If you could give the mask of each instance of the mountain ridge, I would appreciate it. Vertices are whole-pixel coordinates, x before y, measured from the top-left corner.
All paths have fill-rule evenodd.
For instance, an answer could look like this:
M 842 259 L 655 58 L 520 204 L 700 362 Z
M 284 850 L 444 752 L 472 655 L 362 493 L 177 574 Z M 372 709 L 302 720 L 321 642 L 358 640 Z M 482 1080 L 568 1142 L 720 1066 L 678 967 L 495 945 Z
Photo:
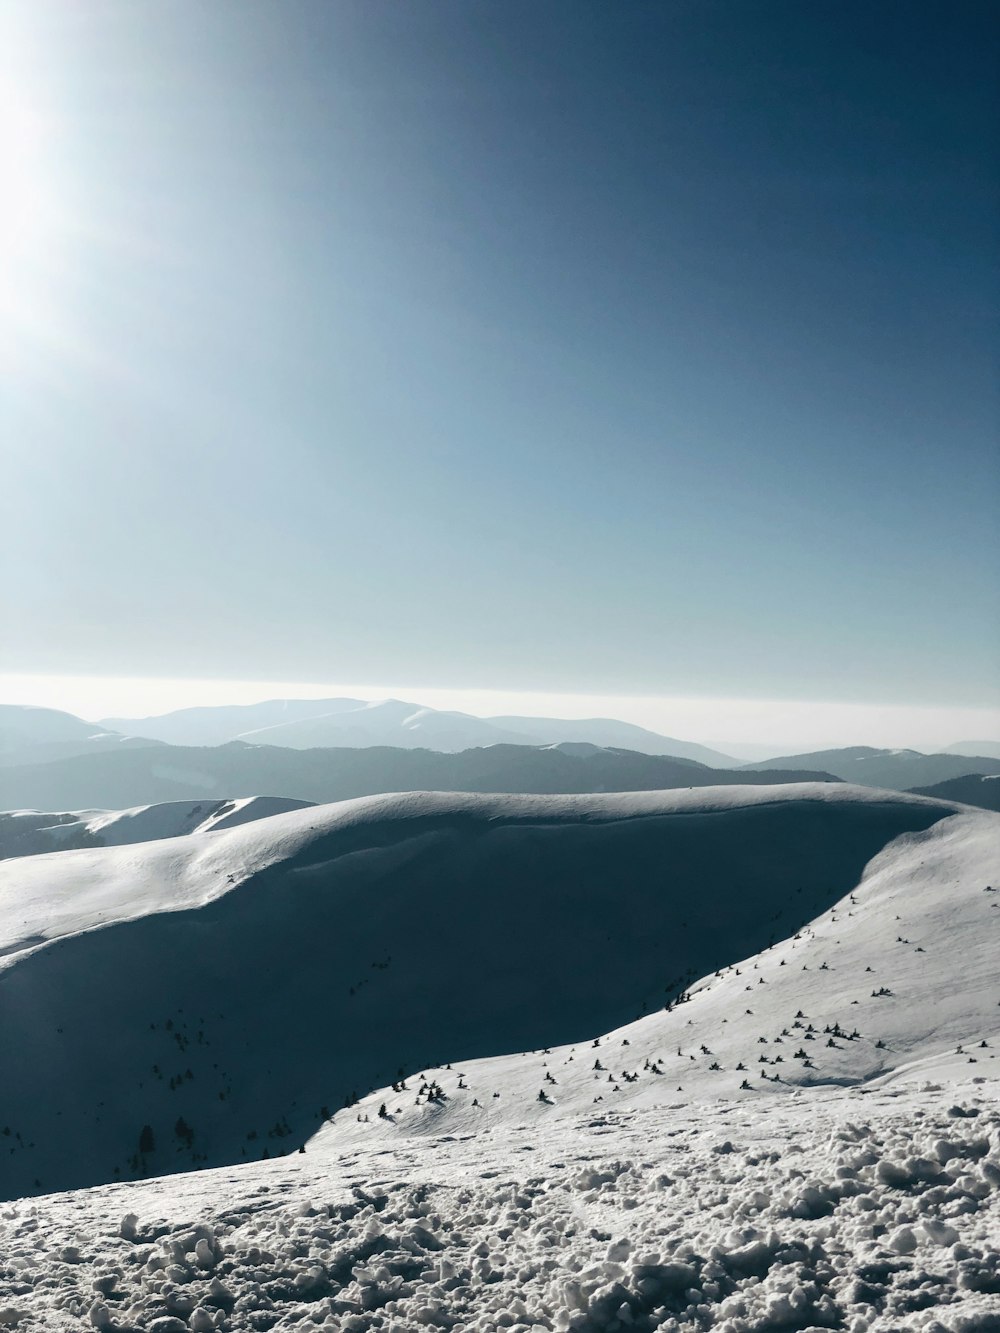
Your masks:
M 896 790 L 909 790 L 928 787 L 942 781 L 966 776 L 973 773 L 989 774 L 1000 773 L 1000 759 L 950 754 L 925 754 L 917 750 L 899 749 L 891 750 L 865 746 L 855 746 L 776 758 L 741 766 L 740 771 L 765 771 L 802 765 L 816 766 L 832 773 L 843 781 Z
M 562 741 L 585 741 L 644 753 L 691 759 L 717 766 L 734 766 L 735 759 L 709 747 L 661 735 L 643 727 L 606 718 L 570 720 L 540 717 L 480 717 L 455 710 L 441 710 L 397 699 L 368 701 L 346 698 L 310 700 L 276 699 L 255 704 L 189 708 L 153 717 L 105 719 L 101 724 L 134 736 L 149 737 L 173 744 L 220 744 L 237 739 L 300 748 L 385 744 L 456 751 L 497 743 L 550 744 Z
M 262 793 L 320 804 L 388 791 L 431 790 L 556 794 L 719 785 L 766 784 L 806 780 L 837 781 L 823 773 L 771 769 L 760 773 L 710 769 L 692 760 L 605 749 L 583 754 L 560 747 L 495 745 L 456 753 L 386 747 L 300 750 L 232 742 L 222 746 L 205 748 L 166 746 L 113 751 L 50 763 L 0 768 L 0 809 L 68 810 L 101 808 L 116 809 L 167 802 L 240 797 Z

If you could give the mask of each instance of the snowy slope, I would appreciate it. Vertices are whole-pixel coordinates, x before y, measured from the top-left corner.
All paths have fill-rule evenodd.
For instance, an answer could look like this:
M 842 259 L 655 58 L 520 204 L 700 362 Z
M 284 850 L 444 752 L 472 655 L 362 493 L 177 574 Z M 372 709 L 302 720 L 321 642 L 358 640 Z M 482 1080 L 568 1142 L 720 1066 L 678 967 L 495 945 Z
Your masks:
M 470 1133 L 506 1119 L 513 1101 L 519 1120 L 534 1122 L 600 1105 L 619 1109 L 724 1097 L 757 1101 L 798 1088 L 863 1083 L 918 1074 L 1000 1077 L 1000 979 L 995 962 L 1000 954 L 1000 817 L 970 812 L 942 820 L 925 831 L 901 836 L 871 861 L 853 892 L 779 944 L 720 969 L 689 988 L 690 999 L 591 1041 L 481 1061 L 465 1061 L 432 1074 L 446 1094 L 443 1100 L 415 1096 L 419 1082 L 404 1097 L 382 1088 L 320 1132 L 332 1142 L 427 1133 Z M 376 1108 L 385 1102 L 392 1118 L 379 1120 Z
M 78 1333 L 86 1327 L 162 1333 L 253 1333 L 270 1328 L 307 1333 L 405 1333 L 419 1329 L 577 1333 L 703 1333 L 772 1333 L 836 1328 L 867 1333 L 994 1333 L 1000 1319 L 1000 1122 L 995 1081 L 922 1087 L 916 1092 L 812 1093 L 760 1104 L 721 1102 L 692 1115 L 672 1107 L 561 1118 L 458 1140 L 450 1136 L 300 1156 L 14 1203 L 0 1211 L 0 1318 L 21 1333 Z
M 307 806 L 311 803 L 283 797 L 250 797 L 224 801 L 169 802 L 117 811 L 84 811 L 53 813 L 34 811 L 0 812 L 0 859 L 87 847 L 124 845 L 229 827 Z
M 159 1333 L 250 1333 L 271 1328 L 308 1333 L 398 1333 L 417 1328 L 612 1333 L 849 1329 L 853 1333 L 994 1333 L 1000 1323 L 1000 1116 L 994 1047 L 953 1040 L 989 1015 L 998 899 L 980 880 L 996 876 L 997 817 L 924 805 L 926 828 L 884 845 L 836 913 L 824 911 L 812 928 L 694 988 L 690 1002 L 578 1045 L 574 1062 L 557 1066 L 562 1050 L 425 1071 L 445 1088 L 445 1098 L 417 1111 L 421 1124 L 379 1120 L 373 1097 L 314 1136 L 301 1156 L 285 1133 L 262 1137 L 272 1160 L 0 1205 L 0 1324 L 27 1333 L 76 1333 L 83 1328 Z M 776 792 L 674 793 L 669 816 L 637 797 L 615 803 L 547 802 L 549 819 L 698 823 L 710 844 L 734 837 L 754 859 L 746 822 L 767 813 Z M 758 1048 L 769 1062 L 787 1044 L 777 1026 L 788 1004 L 800 1001 L 801 1046 L 831 1062 L 814 1087 L 794 1085 L 785 1058 L 752 1093 L 729 1089 L 730 1070 L 711 1071 L 698 1043 L 716 1041 L 719 1064 L 736 1054 L 728 1027 L 745 1011 L 736 1046 L 754 1034 L 746 1009 L 775 1031 Z M 376 860 L 391 844 L 368 836 L 385 819 L 440 820 L 448 806 L 411 799 L 403 805 L 362 802 L 337 812 L 309 811 L 329 833 L 350 831 Z M 786 803 L 797 817 L 834 812 L 841 836 L 855 837 L 858 811 L 899 824 L 900 803 L 841 788 L 791 791 Z M 839 1013 L 872 979 L 862 966 L 877 966 L 894 981 L 876 1024 L 887 1044 L 802 1034 Z M 687 1056 L 682 1094 L 665 1071 L 591 1097 L 600 1077 L 590 1060 L 640 1067 L 645 1042 L 673 1040 L 678 1024 Z M 281 857 L 307 850 L 295 815 L 273 820 Z M 501 1094 L 477 1124 L 462 1068 L 467 1083 L 488 1079 Z M 83 852 L 47 861 L 77 866 L 75 885 L 94 909 L 92 871 Z M 538 817 L 538 801 L 502 809 L 464 809 L 487 822 Z M 181 841 L 225 844 L 247 858 L 252 848 L 240 830 Z M 149 1132 L 179 1160 L 192 1154 L 169 1124 Z M 88 1116 L 86 1104 L 74 1107 L 64 1132 L 76 1133 Z M 860 1088 L 825 1080 L 876 1073 Z M 119 1004 L 130 1009 L 137 998 L 124 977 Z M 160 892 L 149 906 L 168 910 L 177 897 Z M 105 1089 L 103 1115 L 114 1108 L 113 1089 Z M 549 1099 L 539 1104 L 533 1088 L 541 1080 Z
M 962 828 L 959 846 L 996 827 L 992 815 L 952 817 L 949 804 L 837 786 L 807 784 L 782 788 L 739 788 L 566 798 L 421 795 L 374 798 L 285 814 L 228 830 L 136 845 L 25 858 L 0 864 L 0 1077 L 12 1151 L 0 1163 L 4 1195 L 239 1159 L 304 1141 L 345 1100 L 430 1064 L 583 1041 L 654 1011 L 696 979 L 781 939 L 856 888 L 869 862 L 894 838 L 938 825 Z M 965 978 L 985 942 L 979 917 L 961 937 Z M 531 1117 L 541 1069 L 515 1063 Z M 680 1022 L 721 1001 L 712 993 L 679 1008 Z M 143 1127 L 149 1125 L 157 1147 L 138 1156 Z M 354 1111 L 330 1132 L 358 1132 Z M 178 1116 L 194 1135 L 174 1134 Z M 718 989 L 737 994 L 732 975 Z M 731 1071 L 715 1086 L 729 1092 Z

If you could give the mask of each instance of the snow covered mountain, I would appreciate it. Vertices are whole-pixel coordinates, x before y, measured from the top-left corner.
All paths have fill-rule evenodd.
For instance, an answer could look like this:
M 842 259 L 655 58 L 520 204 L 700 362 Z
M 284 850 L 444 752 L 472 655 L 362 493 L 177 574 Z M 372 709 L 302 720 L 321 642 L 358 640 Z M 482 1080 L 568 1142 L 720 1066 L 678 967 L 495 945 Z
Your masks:
M 136 719 L 108 719 L 102 724 L 133 736 L 151 737 L 174 745 L 199 746 L 224 744 L 235 740 L 295 748 L 366 746 L 419 747 L 448 752 L 497 744 L 552 744 L 564 741 L 585 742 L 649 754 L 686 758 L 715 767 L 730 767 L 735 762 L 728 756 L 704 746 L 663 736 L 635 725 L 610 719 L 563 720 L 540 717 L 480 717 L 456 711 L 445 711 L 394 699 L 373 702 L 344 698 L 313 700 L 273 700 L 251 705 L 190 708 L 155 717 Z
M 241 732 L 234 739 L 256 744 L 287 746 L 293 748 L 390 746 L 405 748 L 424 748 L 449 753 L 475 747 L 502 743 L 525 744 L 532 739 L 526 734 L 498 727 L 483 719 L 459 712 L 437 710 L 398 700 L 391 699 L 372 703 L 356 701 L 354 707 Z
M 1000 760 L 986 756 L 972 756 L 952 754 L 925 754 L 912 750 L 890 750 L 859 746 L 775 758 L 743 766 L 744 770 L 765 771 L 772 769 L 817 768 L 835 775 L 843 781 L 902 791 L 928 787 L 943 781 L 973 773 L 1000 774 Z
M 243 823 L 307 806 L 311 803 L 284 798 L 253 797 L 234 800 L 202 802 L 171 802 L 116 811 L 98 810 L 52 813 L 29 810 L 0 812 L 0 859 L 90 847 L 123 845 L 233 827 Z
M 696 1094 L 740 1095 L 739 1055 L 758 1089 L 756 1038 L 766 1038 L 770 1092 L 813 1081 L 851 1082 L 984 1036 L 998 917 L 981 884 L 999 821 L 934 801 L 829 785 L 808 785 L 557 798 L 403 795 L 292 812 L 221 831 L 134 845 L 20 858 L 0 863 L 0 1077 L 11 1152 L 0 1160 L 0 1191 L 6 1196 L 273 1155 L 305 1142 L 346 1102 L 444 1063 L 575 1044 L 552 1059 L 549 1085 L 539 1055 L 470 1071 L 468 1097 L 452 1071 L 435 1073 L 447 1101 L 383 1092 L 396 1130 L 423 1132 L 443 1117 L 486 1128 L 505 1110 L 525 1124 L 565 1100 L 571 1110 L 626 1093 L 624 1104 Z M 797 1060 L 796 1008 L 858 1026 L 860 1039 L 816 1045 L 811 1067 Z M 643 1017 L 627 1057 L 615 1046 L 609 1063 L 590 1042 Z M 887 930 L 913 939 L 889 951 L 870 979 L 852 957 L 874 957 Z M 350 1135 L 368 1130 L 354 1107 L 325 1132 Z M 850 943 L 842 949 L 829 936 L 829 909 L 854 893 L 836 913 Z M 717 970 L 723 974 L 668 1014 L 658 1012 Z M 639 1056 L 660 1060 L 661 1074 L 644 1070 Z M 741 961 L 786 939 L 763 960 Z M 639 1077 L 612 1091 L 625 1069 Z M 801 972 L 800 956 L 827 991 Z M 778 1051 L 782 1026 L 794 1034 Z
M 68 757 L 127 747 L 141 747 L 155 743 L 137 739 L 108 729 L 102 724 L 87 722 L 71 714 L 53 709 L 16 705 L 0 704 L 0 766 L 52 761 Z
M 0 768 L 0 809 L 64 810 L 119 807 L 177 801 L 194 802 L 259 792 L 322 803 L 389 791 L 423 790 L 551 793 L 639 790 L 738 783 L 778 784 L 786 781 L 835 780 L 823 772 L 773 769 L 751 773 L 711 770 L 691 760 L 604 749 L 581 743 L 564 743 L 551 747 L 496 745 L 451 754 L 431 750 L 378 747 L 302 750 L 237 743 L 209 748 L 160 746 L 74 757 L 65 761 Z
M 6 1193 L 33 1193 L 67 1177 L 98 1179 L 117 1151 L 132 1153 L 123 1173 L 204 1166 L 237 1125 L 243 1164 L 12 1202 L 0 1208 L 0 1322 L 25 1333 L 74 1333 L 82 1327 L 150 1333 L 250 1333 L 273 1327 L 305 1333 L 393 1333 L 404 1328 L 627 1333 L 769 1333 L 781 1329 L 992 1333 L 1000 1281 L 1000 1127 L 995 957 L 1000 905 L 997 816 L 870 790 L 809 786 L 597 798 L 382 797 L 148 845 L 25 859 L 0 867 L 0 1069 Z M 349 1108 L 307 1110 L 352 1064 L 359 1077 L 423 1046 L 441 1046 L 435 1067 L 418 1058 Z M 485 1032 L 497 1054 L 470 1060 Z M 643 1008 L 647 1014 L 618 1025 L 608 1014 Z M 544 1045 L 561 1028 L 569 1043 Z
M 592 1041 L 455 1064 L 452 1071 L 429 1073 L 443 1091 L 443 1098 L 401 1097 L 388 1088 L 377 1091 L 320 1133 L 338 1143 L 376 1135 L 471 1132 L 507 1113 L 494 1105 L 493 1091 L 517 1100 L 519 1118 L 529 1123 L 552 1113 L 583 1112 L 597 1104 L 639 1109 L 671 1100 L 759 1097 L 788 1089 L 884 1082 L 919 1071 L 939 1078 L 981 1072 L 1000 1080 L 1000 998 L 994 961 L 1000 933 L 1000 819 L 971 813 L 941 820 L 925 831 L 898 838 L 870 861 L 854 889 L 783 940 L 714 971 L 686 989 L 682 1003 L 623 1026 Z M 374 1114 L 383 1101 L 391 1112 L 391 1121 Z
M 226 744 L 246 732 L 318 717 L 356 710 L 363 702 L 348 697 L 318 700 L 276 699 L 249 705 L 225 705 L 190 707 L 151 717 L 104 719 L 101 724 L 130 734 L 147 736 L 168 744 L 184 746 L 210 746 Z

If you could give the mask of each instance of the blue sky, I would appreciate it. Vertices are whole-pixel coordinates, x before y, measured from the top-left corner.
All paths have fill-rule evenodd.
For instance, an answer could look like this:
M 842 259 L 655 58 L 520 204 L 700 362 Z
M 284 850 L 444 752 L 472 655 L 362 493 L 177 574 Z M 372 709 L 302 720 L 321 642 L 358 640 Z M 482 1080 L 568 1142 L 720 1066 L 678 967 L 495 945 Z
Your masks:
M 0 419 L 5 455 L 0 518 L 2 669 L 22 674 L 419 682 L 429 687 L 651 696 L 688 694 L 972 707 L 1000 704 L 997 242 L 998 18 L 993 4 L 534 0 L 73 3 L 5 8 L 0 179 L 21 207 L 0 238 Z

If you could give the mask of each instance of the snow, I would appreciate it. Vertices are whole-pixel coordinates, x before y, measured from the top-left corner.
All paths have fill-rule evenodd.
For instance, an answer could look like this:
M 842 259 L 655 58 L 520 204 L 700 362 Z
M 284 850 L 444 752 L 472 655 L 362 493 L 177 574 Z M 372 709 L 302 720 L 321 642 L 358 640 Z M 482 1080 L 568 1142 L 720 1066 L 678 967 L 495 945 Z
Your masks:
M 512 1125 L 487 1134 L 333 1153 L 321 1150 L 280 1160 L 0 1205 L 0 1321 L 25 1333 L 67 1333 L 89 1327 L 169 1333 L 268 1329 L 360 1333 L 364 1330 L 543 1330 L 759 1333 L 780 1329 L 837 1328 L 866 1332 L 987 1333 L 1000 1325 L 1000 1123 L 994 1082 L 954 1088 L 793 1095 L 761 1109 L 730 1102 L 706 1107 L 698 1117 L 668 1107 L 557 1119 L 546 1125 Z
M 16 1151 L 0 1159 L 0 1194 L 12 1195 L 257 1157 L 277 1126 L 283 1146 L 307 1140 L 336 1108 L 428 1063 L 485 1058 L 581 1041 L 654 1013 L 698 979 L 782 938 L 854 890 L 869 862 L 893 839 L 950 820 L 954 805 L 839 785 L 804 784 L 577 797 L 493 797 L 436 793 L 388 796 L 290 812 L 229 829 L 145 843 L 21 858 L 0 864 L 0 1067 L 4 1075 L 4 1120 L 14 1131 Z M 709 1070 L 707 1060 L 691 1062 L 710 1095 L 737 1090 L 741 1077 Z M 547 1110 L 535 1101 L 542 1071 L 530 1062 L 514 1072 L 531 1115 Z M 454 1103 L 478 1125 L 497 1116 L 496 1108 L 471 1107 L 472 1093 Z M 171 1130 L 179 1115 L 196 1130 L 196 1142 L 175 1141 Z M 137 1152 L 144 1124 L 157 1131 L 156 1152 Z M 711 992 L 682 1007 L 686 1018 L 717 997 Z M 589 1081 L 573 1094 L 586 1106 L 596 1094 Z M 688 1081 L 656 1079 L 658 1095 Z M 866 1017 L 864 1048 L 871 1060 L 872 1020 Z
M 0 1325 L 23 1330 L 386 1330 L 724 1330 L 729 1333 L 818 1328 L 984 1333 L 1000 1328 L 1000 982 L 1000 816 L 951 804 L 838 784 L 557 798 L 413 794 L 356 800 L 156 842 L 21 858 L 0 865 L 0 1013 L 0 1132 L 11 1147 L 0 1169 Z M 161 1173 L 220 1163 L 214 1169 L 24 1198 L 129 1172 Z M 362 1095 L 349 1107 L 339 1094 L 353 1083 Z M 142 1127 L 155 1142 L 137 1161 Z
M 0 704 L 0 766 L 10 766 L 25 763 L 42 763 L 101 750 L 139 747 L 154 743 L 137 740 L 60 710 L 22 705 Z
M 0 955 L 14 956 L 26 936 L 34 943 L 156 913 L 202 907 L 263 870 L 294 860 L 297 872 L 328 867 L 357 832 L 391 830 L 401 843 L 423 835 L 447 834 L 451 828 L 495 830 L 506 823 L 522 827 L 528 839 L 536 827 L 590 827 L 683 815 L 698 816 L 758 808 L 803 810 L 829 807 L 860 812 L 895 811 L 918 821 L 939 818 L 959 807 L 929 799 L 860 788 L 805 782 L 777 787 L 718 787 L 621 794 L 553 796 L 407 793 L 361 798 L 319 807 L 299 803 L 303 808 L 254 821 L 250 816 L 272 798 L 254 798 L 224 803 L 247 815 L 244 823 L 226 820 L 207 837 L 183 838 L 176 831 L 185 817 L 213 808 L 174 801 L 117 813 L 104 827 L 122 834 L 122 847 L 77 850 L 0 863 Z M 159 841 L 135 843 L 127 834 L 133 820 L 160 829 Z M 86 812 L 100 825 L 101 813 Z
M 54 813 L 19 811 L 0 813 L 0 856 L 18 856 L 83 847 L 121 845 L 181 836 L 185 834 L 229 827 L 291 810 L 309 807 L 310 803 L 289 798 L 257 796 L 223 801 L 185 801 L 165 802 L 117 811 L 95 810 Z
M 677 1104 L 727 1097 L 755 1102 L 801 1088 L 886 1082 L 916 1074 L 965 1078 L 978 1067 L 1000 1078 L 1000 980 L 995 969 L 1000 933 L 1000 893 L 985 890 L 1000 882 L 1000 819 L 969 813 L 942 820 L 923 833 L 903 834 L 870 862 L 857 887 L 784 941 L 717 971 L 689 988 L 689 1000 L 618 1028 L 592 1042 L 454 1064 L 454 1072 L 438 1077 L 447 1099 L 417 1104 L 381 1089 L 337 1117 L 320 1135 L 335 1140 L 477 1130 L 506 1115 L 506 1100 L 513 1097 L 533 1121 L 609 1103 L 635 1109 L 661 1104 L 665 1097 Z M 378 1120 L 375 1109 L 387 1097 L 392 1119 Z

